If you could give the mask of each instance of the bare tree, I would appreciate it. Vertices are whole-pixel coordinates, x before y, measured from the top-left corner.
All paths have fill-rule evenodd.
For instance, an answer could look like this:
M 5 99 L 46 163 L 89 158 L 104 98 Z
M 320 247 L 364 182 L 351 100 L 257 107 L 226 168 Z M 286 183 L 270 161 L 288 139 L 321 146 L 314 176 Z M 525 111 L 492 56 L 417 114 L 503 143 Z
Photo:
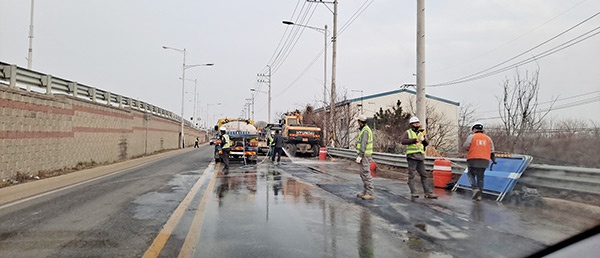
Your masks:
M 533 135 L 540 129 L 543 124 L 543 118 L 550 112 L 551 107 L 543 111 L 538 111 L 538 97 L 540 85 L 538 80 L 539 74 L 539 68 L 534 72 L 528 72 L 527 70 L 523 76 L 517 69 L 512 81 L 507 78 L 502 82 L 503 91 L 502 95 L 497 97 L 499 104 L 499 113 L 507 142 L 507 150 L 513 152 L 517 150 L 524 152 L 531 146 L 531 141 L 528 141 L 526 134 Z
M 459 124 L 458 132 L 459 144 L 465 142 L 467 137 L 470 133 L 472 124 L 475 122 L 474 117 L 474 113 L 475 111 L 473 105 L 469 103 L 465 105 L 460 107 L 458 126 Z

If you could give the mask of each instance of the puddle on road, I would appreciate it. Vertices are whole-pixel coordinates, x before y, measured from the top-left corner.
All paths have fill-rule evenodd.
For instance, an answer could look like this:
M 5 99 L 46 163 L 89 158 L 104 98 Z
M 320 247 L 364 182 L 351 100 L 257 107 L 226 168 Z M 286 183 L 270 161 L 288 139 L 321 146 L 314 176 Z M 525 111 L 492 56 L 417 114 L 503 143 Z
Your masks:
M 170 215 L 170 211 L 174 210 L 178 205 L 180 200 L 182 200 L 189 190 L 199 177 L 202 172 L 200 171 L 190 171 L 188 172 L 179 174 L 171 178 L 171 180 L 166 184 L 169 186 L 154 192 L 149 192 L 136 198 L 132 203 L 136 204 L 133 214 L 133 218 L 141 220 L 148 219 L 157 219 L 168 218 Z
M 393 226 L 383 219 L 373 215 L 366 209 L 351 203 L 339 200 L 318 187 L 290 175 L 281 168 L 288 170 L 291 163 L 279 165 L 267 164 L 258 164 L 256 170 L 233 166 L 227 173 L 219 172 L 215 186 L 213 201 L 208 204 L 203 227 L 203 235 L 196 249 L 198 257 L 217 253 L 223 256 L 238 256 L 242 254 L 254 257 L 264 256 L 264 254 L 303 257 L 309 256 L 326 257 L 358 257 L 375 257 L 379 256 L 396 257 L 430 257 L 431 244 L 426 241 L 417 248 L 408 243 L 407 233 L 399 235 L 392 230 Z M 410 241 L 421 241 L 417 236 Z M 306 173 L 315 173 L 306 167 Z M 235 242 L 235 246 L 225 244 Z

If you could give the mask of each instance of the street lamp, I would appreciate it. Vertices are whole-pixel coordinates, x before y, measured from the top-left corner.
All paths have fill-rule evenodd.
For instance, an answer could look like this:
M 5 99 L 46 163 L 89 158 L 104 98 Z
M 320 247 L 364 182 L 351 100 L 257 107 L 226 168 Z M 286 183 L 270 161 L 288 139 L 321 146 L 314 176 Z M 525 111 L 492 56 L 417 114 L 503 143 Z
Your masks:
M 186 49 L 180 49 L 164 46 L 161 47 L 164 49 L 168 49 L 183 53 L 182 75 L 182 81 L 181 114 L 181 118 L 180 139 L 180 148 L 184 148 L 185 146 L 184 135 L 184 104 L 185 84 L 185 70 L 192 67 L 203 66 L 211 66 L 215 65 L 211 63 L 206 64 L 188 65 L 185 64 L 186 54 Z
M 324 71 L 323 76 L 324 74 L 323 87 L 323 111 L 325 115 L 323 117 L 323 139 L 327 139 L 326 135 L 327 131 L 327 125 L 326 120 L 327 118 L 326 113 L 327 115 L 326 108 L 326 101 L 327 75 L 326 71 L 327 61 L 327 52 L 328 34 L 327 25 L 324 25 L 324 29 L 305 25 L 297 24 L 291 21 L 282 21 L 283 24 L 296 26 L 309 28 L 315 30 L 324 34 Z
M 250 91 L 252 92 L 251 97 L 252 95 L 252 119 L 254 122 L 254 106 L 255 100 L 254 102 L 255 97 L 255 93 L 258 92 L 266 94 L 268 94 L 268 92 L 260 91 L 256 90 L 255 88 L 251 88 Z M 270 123 L 269 121 L 268 123 Z
M 361 94 L 361 105 L 360 103 L 361 110 L 361 114 L 364 114 L 363 98 L 363 90 L 351 90 L 351 92 L 360 92 Z
M 213 103 L 211 104 L 207 103 L 206 118 L 205 122 L 207 123 L 207 127 L 207 128 L 211 128 L 209 127 L 208 126 L 210 125 L 209 116 L 209 107 L 212 106 L 216 105 L 220 105 L 223 103 Z
M 197 79 L 184 79 L 188 81 L 193 81 L 194 83 L 194 101 L 193 99 L 194 104 L 194 108 L 193 113 L 192 120 L 196 119 L 197 121 L 196 112 L 197 94 Z M 178 78 L 181 79 L 183 80 L 183 78 Z

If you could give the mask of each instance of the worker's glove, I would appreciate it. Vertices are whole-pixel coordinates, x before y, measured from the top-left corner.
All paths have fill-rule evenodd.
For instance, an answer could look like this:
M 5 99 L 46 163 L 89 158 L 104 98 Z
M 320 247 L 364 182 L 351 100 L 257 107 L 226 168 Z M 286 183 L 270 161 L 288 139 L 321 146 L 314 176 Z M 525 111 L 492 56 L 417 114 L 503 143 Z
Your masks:
M 355 162 L 360 164 L 362 160 L 362 157 L 360 156 L 358 156 L 355 161 Z
M 425 139 L 425 137 L 423 136 L 419 136 L 417 140 L 419 142 L 423 142 Z

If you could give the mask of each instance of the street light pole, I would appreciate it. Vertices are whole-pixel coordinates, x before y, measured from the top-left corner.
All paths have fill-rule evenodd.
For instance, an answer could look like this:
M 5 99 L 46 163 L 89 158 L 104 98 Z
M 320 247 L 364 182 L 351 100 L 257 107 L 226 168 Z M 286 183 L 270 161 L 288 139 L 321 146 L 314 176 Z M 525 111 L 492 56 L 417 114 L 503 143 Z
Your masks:
M 180 139 L 179 143 L 181 149 L 185 147 L 184 134 L 184 105 L 185 83 L 185 71 L 186 67 L 185 63 L 186 55 L 186 49 L 179 49 L 170 47 L 162 46 L 163 49 L 169 49 L 177 51 L 183 53 L 182 77 L 182 81 L 181 102 L 181 112 L 180 135 Z
M 323 139 L 327 139 L 327 118 L 326 101 L 327 75 L 326 71 L 327 61 L 327 45 L 328 41 L 327 39 L 328 34 L 327 25 L 324 25 L 324 29 L 319 28 L 305 25 L 297 24 L 291 21 L 282 21 L 283 24 L 309 28 L 315 30 L 324 34 L 324 67 L 323 65 L 324 70 L 323 74 L 324 78 L 323 83 L 323 114 L 324 112 L 323 119 Z
M 31 70 L 32 68 L 32 59 L 33 45 L 32 47 L 33 41 L 33 33 L 34 27 L 33 23 L 34 19 L 34 0 L 31 0 L 31 9 L 30 18 L 29 37 L 29 42 L 28 55 L 27 62 L 28 60 L 27 69 Z
M 268 74 L 257 74 L 258 77 L 263 77 L 263 78 L 263 79 L 259 79 L 256 81 L 261 82 L 266 82 L 268 85 L 268 119 L 267 123 L 270 123 L 271 121 L 271 77 L 271 66 L 269 65 L 267 65 L 268 70 Z M 266 79 L 265 80 L 264 77 L 266 77 Z
M 361 108 L 360 110 L 361 112 L 359 113 L 364 114 L 363 98 L 363 90 L 350 90 L 353 92 L 360 92 L 361 94 L 361 105 L 360 103 Z
M 416 101 L 416 107 L 417 109 L 416 114 L 420 121 L 423 128 L 426 128 L 426 109 L 425 76 L 425 5 L 424 0 L 418 0 L 417 3 L 417 70 L 417 75 L 416 82 L 417 86 L 416 91 L 417 96 Z
M 194 103 L 193 114 L 192 118 L 197 120 L 196 112 L 197 94 L 197 79 L 191 80 L 193 79 L 184 79 L 188 81 L 193 81 L 194 83 Z M 182 79 L 183 81 L 183 78 L 179 78 Z
M 315 3 L 332 4 L 334 5 L 333 16 L 333 20 L 332 51 L 332 63 L 331 86 L 331 90 L 330 113 L 330 123 L 332 127 L 331 130 L 333 134 L 333 137 L 335 137 L 336 129 L 335 109 L 336 105 L 336 100 L 335 102 L 336 94 L 336 73 L 337 51 L 337 27 L 338 5 L 338 0 L 329 1 L 319 0 L 307 0 L 307 2 Z M 336 141 L 332 137 L 333 143 Z
M 180 140 L 180 148 L 185 148 L 184 133 L 184 106 L 185 100 L 184 102 L 185 94 L 185 70 L 192 67 L 203 66 L 211 66 L 215 65 L 211 63 L 206 64 L 188 65 L 186 66 L 185 62 L 186 58 L 186 49 L 180 49 L 164 46 L 161 47 L 164 49 L 168 49 L 183 53 L 182 77 L 182 84 L 181 103 L 181 107 Z
M 210 126 L 209 115 L 209 107 L 215 105 L 221 105 L 221 103 L 213 103 L 211 104 L 207 103 L 207 107 L 206 114 L 207 114 L 206 116 L 207 128 L 211 128 L 208 126 Z M 213 119 L 214 121 L 214 118 Z

